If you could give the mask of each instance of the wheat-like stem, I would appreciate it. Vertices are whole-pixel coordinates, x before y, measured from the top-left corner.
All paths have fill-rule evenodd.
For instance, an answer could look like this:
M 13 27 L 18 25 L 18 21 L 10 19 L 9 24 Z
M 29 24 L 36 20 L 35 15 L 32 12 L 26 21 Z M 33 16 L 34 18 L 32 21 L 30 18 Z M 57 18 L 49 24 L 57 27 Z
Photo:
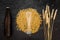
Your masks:
M 54 21 L 56 17 L 57 12 L 57 8 L 54 13 L 54 9 L 52 9 L 52 13 L 51 14 L 50 9 L 48 5 L 46 5 L 46 10 L 45 11 L 43 10 L 42 9 L 43 17 L 44 29 L 44 34 L 45 40 L 52 40 L 52 34 Z

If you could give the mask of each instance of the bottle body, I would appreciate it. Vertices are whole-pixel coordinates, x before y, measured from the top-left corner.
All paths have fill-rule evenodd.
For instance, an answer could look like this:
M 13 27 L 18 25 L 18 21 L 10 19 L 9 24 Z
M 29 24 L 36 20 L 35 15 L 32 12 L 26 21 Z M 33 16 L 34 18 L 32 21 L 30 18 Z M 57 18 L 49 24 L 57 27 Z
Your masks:
M 11 22 L 11 13 L 10 8 L 6 7 L 5 17 L 4 22 L 4 34 L 6 37 L 10 37 L 12 33 L 12 29 Z

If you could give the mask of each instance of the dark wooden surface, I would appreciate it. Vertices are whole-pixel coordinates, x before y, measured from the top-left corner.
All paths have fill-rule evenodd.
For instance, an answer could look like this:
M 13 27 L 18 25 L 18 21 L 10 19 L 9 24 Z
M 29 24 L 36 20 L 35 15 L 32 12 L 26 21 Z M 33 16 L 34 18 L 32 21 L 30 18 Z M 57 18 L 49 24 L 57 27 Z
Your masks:
M 55 1 L 49 0 L 39 0 L 41 1 L 35 0 L 0 0 L 0 40 L 6 40 L 6 38 L 4 36 L 4 23 L 5 13 L 5 9 L 8 5 L 11 9 L 12 15 L 12 26 L 13 30 L 11 31 L 13 31 L 13 35 L 11 36 L 10 40 L 26 40 L 24 39 L 29 40 L 33 40 L 31 39 L 36 40 L 44 40 L 43 33 L 43 27 L 40 27 L 42 28 L 38 31 L 39 32 L 30 37 L 24 33 L 16 30 L 16 25 L 15 20 L 17 12 L 21 9 L 27 8 L 31 7 L 37 9 L 39 13 L 40 11 L 40 14 L 43 7 L 44 9 L 46 4 L 50 5 L 50 7 L 56 9 L 57 7 L 58 11 L 57 15 L 54 25 L 53 36 L 53 40 L 60 40 L 60 6 L 59 5 L 60 1 L 58 0 L 53 0 Z

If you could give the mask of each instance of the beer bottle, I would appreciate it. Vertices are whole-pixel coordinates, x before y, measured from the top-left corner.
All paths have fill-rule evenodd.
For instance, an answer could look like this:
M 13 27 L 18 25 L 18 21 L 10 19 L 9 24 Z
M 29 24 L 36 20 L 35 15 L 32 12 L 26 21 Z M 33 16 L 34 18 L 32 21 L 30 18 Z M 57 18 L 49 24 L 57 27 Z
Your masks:
M 6 37 L 10 37 L 12 34 L 12 30 L 11 19 L 11 12 L 10 7 L 6 7 L 5 15 L 4 24 L 4 34 Z

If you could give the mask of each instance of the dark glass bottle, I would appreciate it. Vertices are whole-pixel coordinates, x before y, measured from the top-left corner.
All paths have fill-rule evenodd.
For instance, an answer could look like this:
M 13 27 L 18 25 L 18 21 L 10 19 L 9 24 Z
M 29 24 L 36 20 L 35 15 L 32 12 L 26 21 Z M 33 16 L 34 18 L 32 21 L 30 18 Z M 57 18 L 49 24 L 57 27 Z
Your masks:
M 10 37 L 12 34 L 12 29 L 11 18 L 11 12 L 10 7 L 6 7 L 5 15 L 4 24 L 4 34 L 6 37 Z

